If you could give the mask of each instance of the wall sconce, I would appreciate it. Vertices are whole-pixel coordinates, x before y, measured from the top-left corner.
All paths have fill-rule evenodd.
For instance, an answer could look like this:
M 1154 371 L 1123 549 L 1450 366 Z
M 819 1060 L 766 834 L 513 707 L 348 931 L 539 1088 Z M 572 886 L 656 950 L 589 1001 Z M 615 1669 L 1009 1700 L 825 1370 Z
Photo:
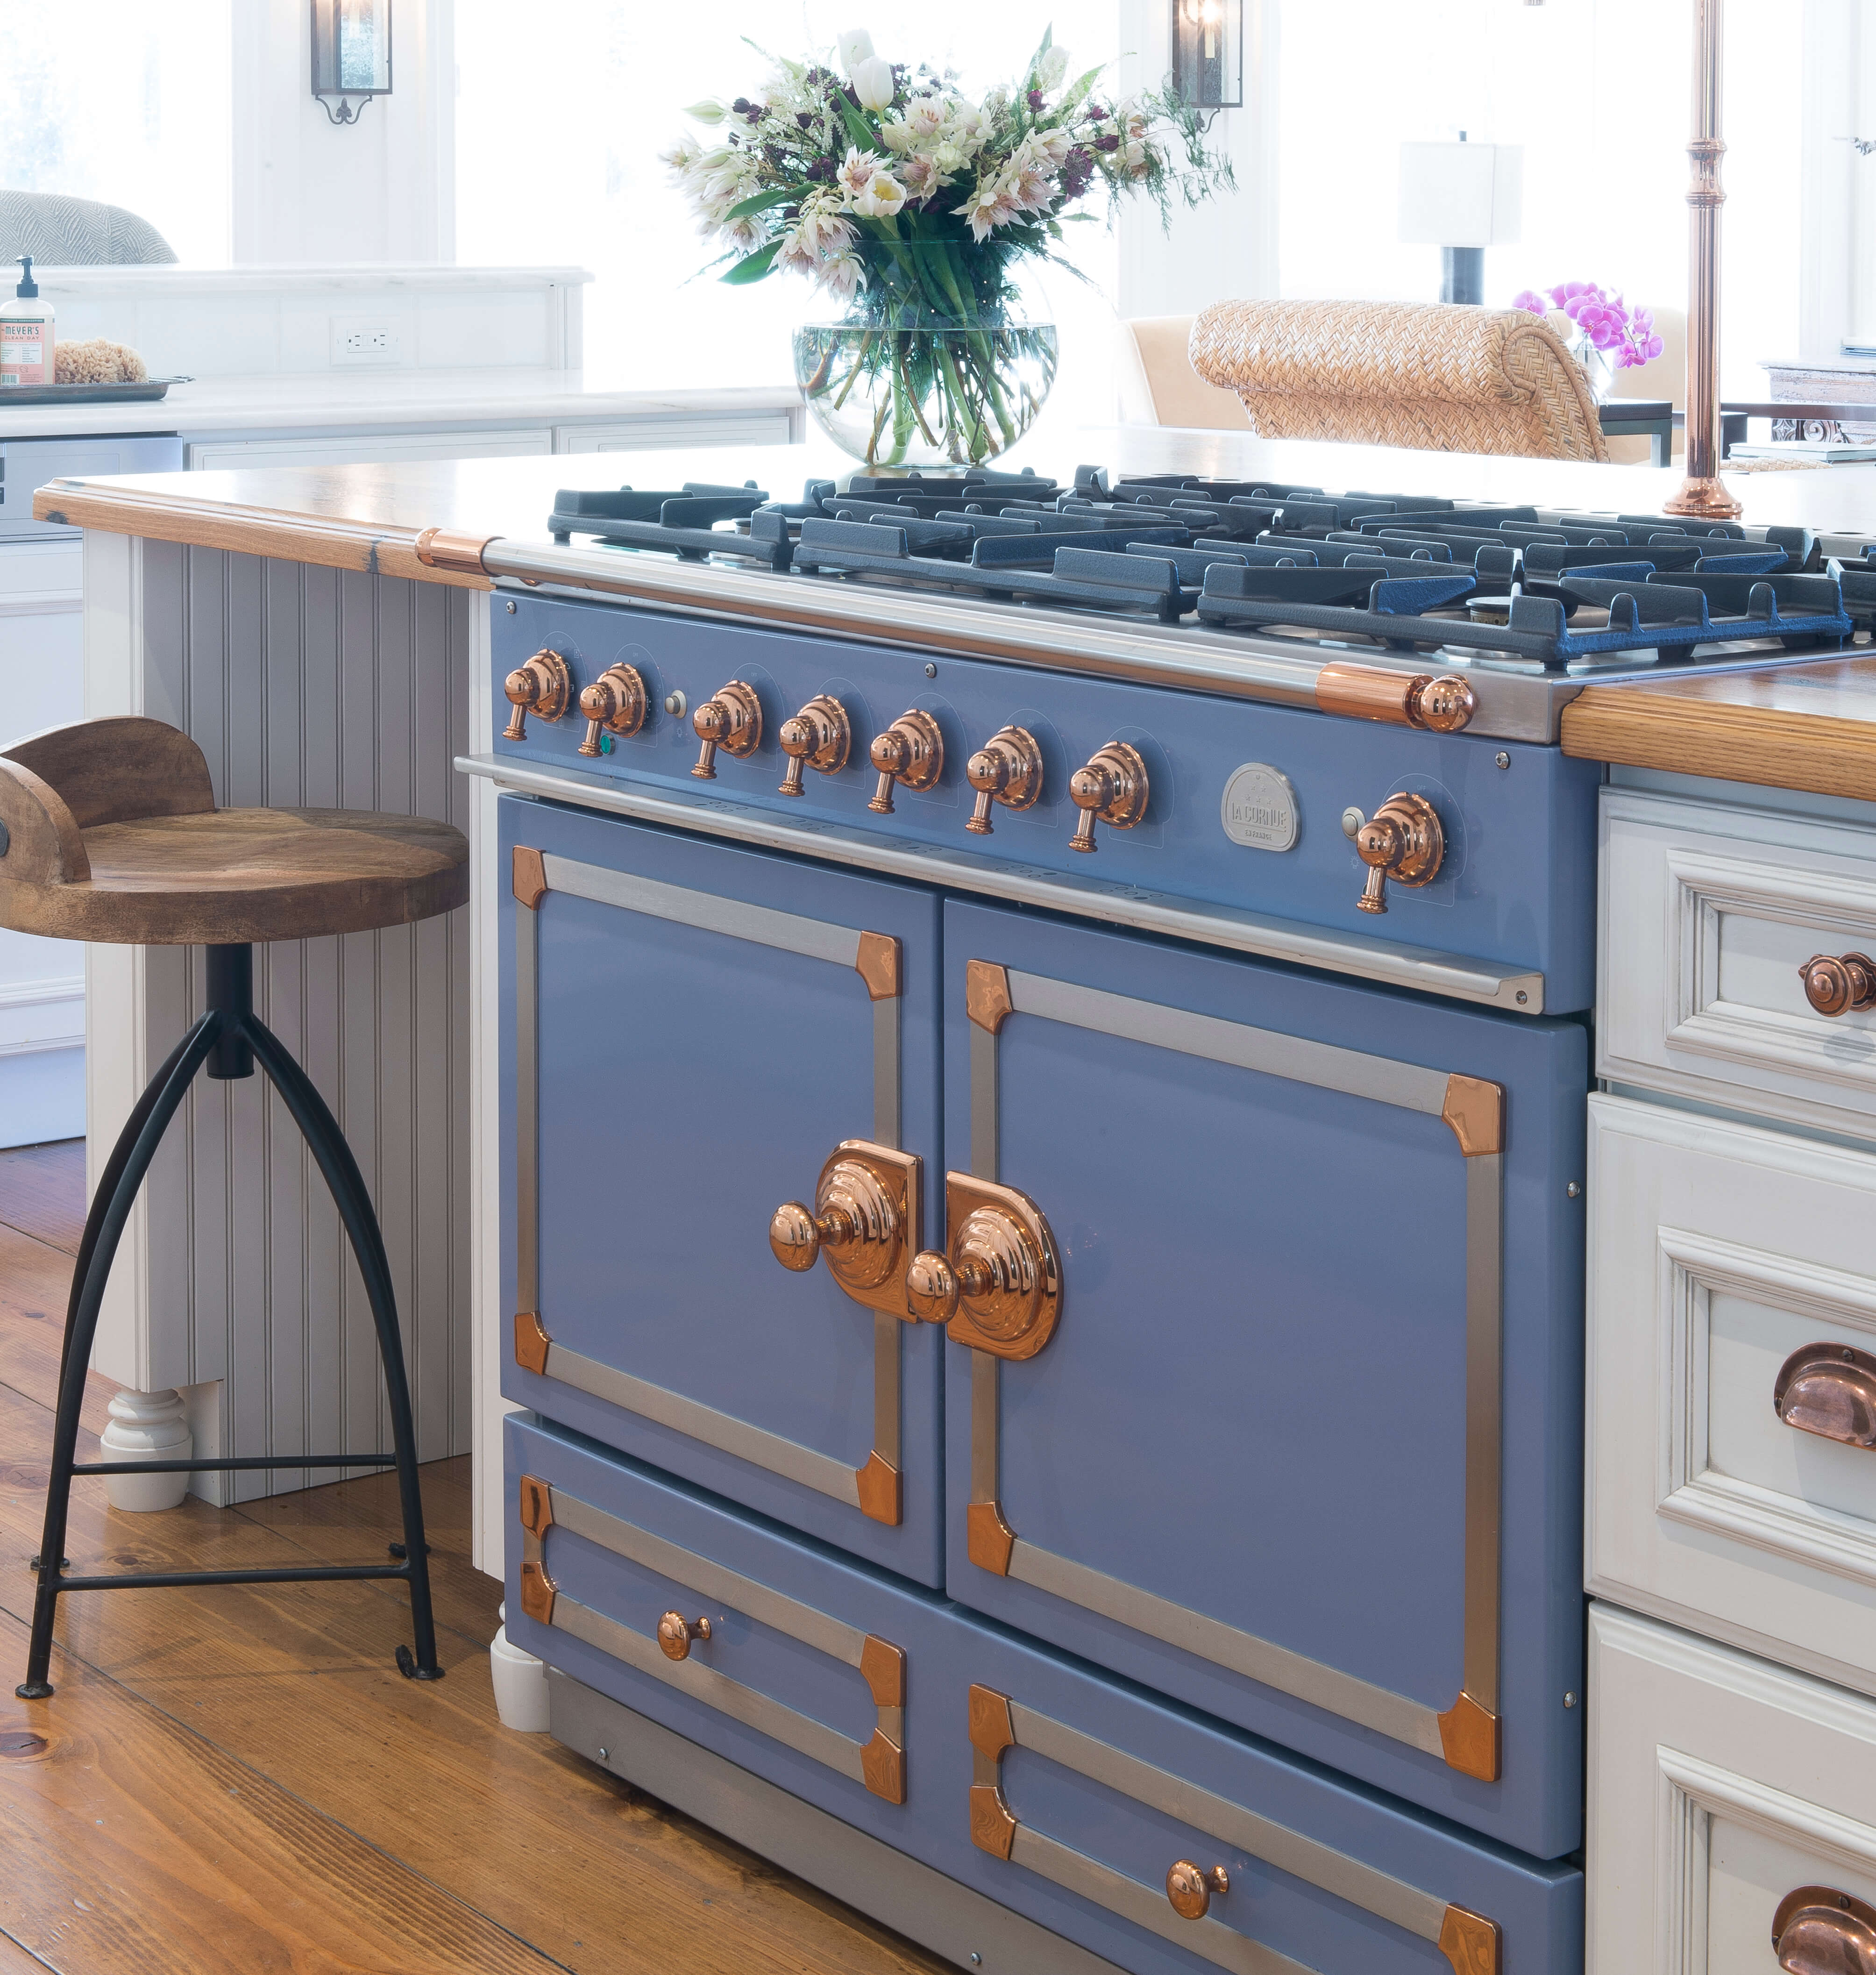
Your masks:
M 392 0 L 311 0 L 311 89 L 334 125 L 353 123 L 371 97 L 392 93 Z
M 1242 54 L 1243 0 L 1171 0 L 1171 86 L 1180 97 L 1198 112 L 1211 113 L 1242 106 Z

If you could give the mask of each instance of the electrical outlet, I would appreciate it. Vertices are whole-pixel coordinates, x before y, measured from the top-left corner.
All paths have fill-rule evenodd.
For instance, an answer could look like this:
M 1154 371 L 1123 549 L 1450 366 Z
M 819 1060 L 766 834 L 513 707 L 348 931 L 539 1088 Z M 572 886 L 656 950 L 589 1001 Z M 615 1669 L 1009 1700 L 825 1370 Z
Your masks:
M 401 363 L 401 325 L 396 318 L 331 317 L 331 363 L 335 366 L 394 366 Z

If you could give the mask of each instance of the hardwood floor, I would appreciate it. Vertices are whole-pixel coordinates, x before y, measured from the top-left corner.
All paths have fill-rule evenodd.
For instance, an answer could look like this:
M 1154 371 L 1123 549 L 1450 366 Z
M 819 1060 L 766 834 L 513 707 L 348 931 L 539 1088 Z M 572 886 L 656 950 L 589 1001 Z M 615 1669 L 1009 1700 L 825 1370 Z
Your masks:
M 83 1148 L 71 1145 L 0 1154 L 0 1975 L 51 1968 L 65 1975 L 241 1975 L 571 1970 L 616 1975 L 940 1975 L 948 1966 L 538 1736 L 510 1734 L 496 1720 L 486 1658 L 500 1587 L 470 1565 L 468 1460 L 435 1463 L 423 1471 L 444 1681 L 406 1682 L 392 1658 L 409 1628 L 402 1589 L 362 1582 L 79 1595 L 62 1602 L 51 1701 L 18 1702 L 11 1692 L 25 1658 L 64 1299 L 83 1211 Z M 97 1480 L 77 1484 L 67 1550 L 75 1570 L 370 1558 L 398 1533 L 393 1484 L 376 1476 L 217 1510 L 196 1500 L 156 1516 L 112 1512 Z M 112 1385 L 92 1375 L 80 1458 L 93 1457 Z

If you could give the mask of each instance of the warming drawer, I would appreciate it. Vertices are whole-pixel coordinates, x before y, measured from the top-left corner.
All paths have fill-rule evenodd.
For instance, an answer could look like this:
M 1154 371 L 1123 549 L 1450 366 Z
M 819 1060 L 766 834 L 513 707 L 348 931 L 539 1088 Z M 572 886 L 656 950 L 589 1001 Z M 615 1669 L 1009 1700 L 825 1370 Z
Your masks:
M 1010 1636 L 941 1599 L 747 1518 L 722 1503 L 542 1425 L 508 1421 L 508 1631 L 513 1640 L 577 1680 L 1138 1975 L 1579 1975 L 1582 1881 L 1575 1868 L 1523 1858 Z M 613 1766 L 632 1775 L 629 1746 Z
M 1572 1022 L 1514 1021 L 951 900 L 944 928 L 948 1265 L 925 1265 L 941 1303 L 956 1298 L 947 1379 L 947 1586 L 953 1596 L 1039 1637 L 1543 1857 L 1569 1852 L 1580 1837 L 1582 1641 L 1580 1513 L 1585 1032 Z M 1031 1290 L 1009 1289 L 1025 1240 L 1042 1260 Z

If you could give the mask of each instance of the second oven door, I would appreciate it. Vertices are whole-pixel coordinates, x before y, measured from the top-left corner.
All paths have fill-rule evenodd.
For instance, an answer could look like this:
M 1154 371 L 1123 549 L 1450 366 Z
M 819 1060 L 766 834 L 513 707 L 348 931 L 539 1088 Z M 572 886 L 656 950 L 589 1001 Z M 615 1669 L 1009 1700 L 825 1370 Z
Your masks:
M 1580 1837 L 1580 1446 L 1584 1033 L 1573 1023 L 1505 1018 L 952 901 L 945 929 L 948 1270 L 915 1270 L 936 1311 L 953 1309 L 948 1387 L 948 1587 L 954 1598 L 1545 1858 L 1568 1852 Z
M 502 798 L 504 1197 L 514 1203 L 504 1240 L 511 1334 L 504 1352 L 504 1394 L 551 1418 L 922 1582 L 941 1582 L 941 1338 L 906 1319 L 902 1276 L 938 1197 L 937 899 L 931 893 L 515 797 Z

